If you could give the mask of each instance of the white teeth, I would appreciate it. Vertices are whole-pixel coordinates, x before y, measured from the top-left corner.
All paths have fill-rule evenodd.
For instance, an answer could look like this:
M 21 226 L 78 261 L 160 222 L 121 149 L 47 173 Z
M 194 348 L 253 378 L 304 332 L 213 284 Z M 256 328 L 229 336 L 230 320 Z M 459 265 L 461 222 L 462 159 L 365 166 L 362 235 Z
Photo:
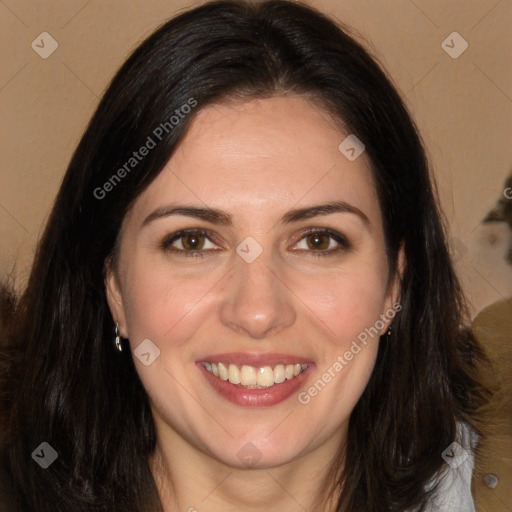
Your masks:
M 285 366 L 281 364 L 279 364 L 275 366 L 274 371 L 274 383 L 281 383 L 285 381 L 286 380 L 285 371 Z
M 240 383 L 244 386 L 257 385 L 257 378 L 256 369 L 251 366 L 243 365 L 241 370 L 240 377 Z
M 227 367 L 223 364 L 222 363 L 218 363 L 218 368 L 219 376 L 221 380 L 228 380 L 228 371 Z
M 236 384 L 240 384 L 240 371 L 236 365 L 230 363 L 229 368 L 228 379 L 231 383 Z
M 286 380 L 290 380 L 299 375 L 308 368 L 308 364 L 278 364 L 273 368 L 267 365 L 258 368 L 247 365 L 242 365 L 241 370 L 236 364 L 231 364 L 204 362 L 205 369 L 222 380 L 227 380 L 233 384 L 255 389 L 267 388 L 277 384 L 283 383 Z
M 266 366 L 259 369 L 257 375 L 257 385 L 261 387 L 271 387 L 274 383 L 274 372 L 270 366 Z

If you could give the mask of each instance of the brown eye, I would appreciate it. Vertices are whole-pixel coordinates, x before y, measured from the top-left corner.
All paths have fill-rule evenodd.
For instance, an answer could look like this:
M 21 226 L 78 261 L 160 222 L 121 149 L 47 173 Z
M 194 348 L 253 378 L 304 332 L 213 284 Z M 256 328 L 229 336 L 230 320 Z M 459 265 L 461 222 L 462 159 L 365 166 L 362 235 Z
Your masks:
M 205 238 L 203 235 L 196 233 L 187 233 L 181 237 L 183 249 L 192 251 L 194 250 L 198 250 L 202 249 L 205 243 Z
M 208 232 L 200 230 L 181 230 L 170 235 L 163 239 L 159 244 L 162 250 L 178 255 L 185 256 L 203 257 L 206 252 L 210 253 L 214 250 L 218 250 L 218 246 L 212 242 L 211 236 Z
M 331 238 L 329 235 L 322 233 L 314 233 L 306 236 L 306 242 L 309 248 L 313 250 L 325 250 L 329 247 Z
M 313 256 L 324 256 L 333 255 L 342 251 L 350 250 L 351 245 L 348 239 L 341 233 L 328 229 L 311 229 L 303 235 L 301 239 L 294 246 L 296 251 L 303 252 L 308 252 Z

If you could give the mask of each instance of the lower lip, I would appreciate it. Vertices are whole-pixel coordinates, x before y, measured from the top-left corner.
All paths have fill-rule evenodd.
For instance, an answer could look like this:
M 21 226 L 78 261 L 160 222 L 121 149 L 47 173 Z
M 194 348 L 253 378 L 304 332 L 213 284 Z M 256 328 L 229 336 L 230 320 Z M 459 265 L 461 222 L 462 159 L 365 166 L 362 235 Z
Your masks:
M 268 407 L 279 403 L 287 399 L 292 395 L 297 392 L 311 370 L 311 366 L 294 378 L 264 389 L 250 389 L 239 387 L 229 382 L 216 377 L 206 369 L 202 363 L 196 363 L 214 389 L 224 398 L 237 405 L 252 407 Z

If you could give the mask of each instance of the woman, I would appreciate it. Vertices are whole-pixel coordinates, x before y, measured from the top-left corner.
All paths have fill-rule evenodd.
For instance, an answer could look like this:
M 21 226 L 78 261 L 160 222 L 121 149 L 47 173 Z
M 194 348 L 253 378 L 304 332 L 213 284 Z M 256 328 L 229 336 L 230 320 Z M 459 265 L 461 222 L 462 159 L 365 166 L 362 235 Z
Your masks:
M 422 145 L 413 123 L 395 89 L 369 54 L 344 31 L 312 8 L 284 1 L 255 2 L 212 2 L 179 15 L 161 27 L 136 50 L 113 79 L 73 157 L 38 249 L 31 277 L 10 327 L 9 368 L 3 385 L 6 467 L 20 510 L 112 511 L 237 510 L 337 511 L 474 510 L 469 489 L 475 439 L 481 434 L 478 411 L 488 396 L 479 379 L 480 347 L 464 328 L 465 308 L 450 260 Z

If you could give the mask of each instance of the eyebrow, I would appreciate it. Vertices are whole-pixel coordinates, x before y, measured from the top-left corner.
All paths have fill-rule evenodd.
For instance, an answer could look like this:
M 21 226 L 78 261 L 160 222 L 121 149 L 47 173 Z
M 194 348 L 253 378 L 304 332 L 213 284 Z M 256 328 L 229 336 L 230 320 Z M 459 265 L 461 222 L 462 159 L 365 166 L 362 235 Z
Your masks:
M 233 219 L 231 215 L 220 210 L 206 207 L 188 206 L 175 206 L 171 205 L 156 209 L 144 219 L 142 225 L 143 227 L 155 220 L 175 215 L 188 216 L 214 224 L 224 226 L 233 226 Z M 284 214 L 281 220 L 281 224 L 289 224 L 319 216 L 329 215 L 335 213 L 350 213 L 359 217 L 367 227 L 371 224 L 366 214 L 356 207 L 343 201 L 336 201 L 324 204 L 301 208 L 291 210 Z

